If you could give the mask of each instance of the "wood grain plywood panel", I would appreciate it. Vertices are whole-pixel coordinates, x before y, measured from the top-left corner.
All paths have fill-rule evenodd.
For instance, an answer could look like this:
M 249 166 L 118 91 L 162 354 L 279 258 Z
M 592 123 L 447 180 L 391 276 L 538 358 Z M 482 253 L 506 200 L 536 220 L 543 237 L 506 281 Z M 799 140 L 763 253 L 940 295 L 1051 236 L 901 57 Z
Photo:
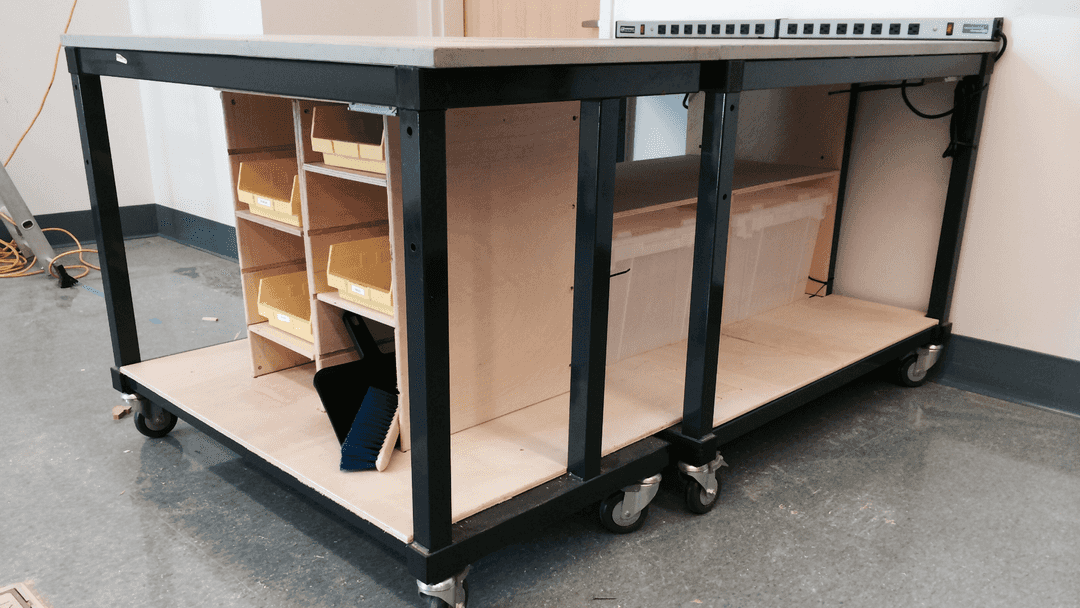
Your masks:
M 314 363 L 255 378 L 237 372 L 248 366 L 246 345 L 239 341 L 124 367 L 124 372 L 288 474 L 406 542 L 411 539 L 411 502 L 408 457 L 393 458 L 387 471 L 370 475 L 345 473 L 339 470 L 340 446 L 327 416 L 319 410 L 319 399 L 312 387 Z
M 454 110 L 447 113 L 448 277 L 449 286 L 451 427 L 455 432 L 569 391 L 569 376 L 577 170 L 578 102 Z M 390 129 L 392 217 L 400 213 L 400 186 L 393 170 L 400 165 L 396 129 Z M 404 307 L 398 307 L 399 338 L 404 335 Z M 397 224 L 392 221 L 395 245 L 404 242 Z M 404 276 L 403 261 L 395 257 L 396 276 Z M 409 431 L 408 413 L 402 412 L 403 437 Z M 399 351 L 399 370 L 406 358 L 403 346 Z M 395 304 L 405 301 L 395 292 Z
M 411 464 L 408 454 L 396 453 L 386 471 L 341 472 L 339 443 L 312 387 L 313 363 L 252 379 L 247 343 L 243 340 L 123 367 L 123 372 L 293 477 L 404 542 L 412 541 Z M 564 473 L 568 400 L 557 398 L 541 407 L 525 411 L 511 420 L 475 427 L 452 436 L 453 461 L 452 518 L 457 521 Z
M 569 374 L 577 178 L 578 102 L 454 110 L 447 114 L 448 257 L 452 430 L 463 429 L 569 390 Z
M 243 217 L 237 216 L 237 224 L 239 265 L 242 270 L 253 270 L 295 263 L 303 263 L 305 258 L 303 237 L 262 224 L 248 221 Z
M 405 542 L 411 541 L 411 467 L 408 455 L 398 452 L 385 472 L 342 473 L 339 469 L 340 448 L 312 387 L 313 364 L 251 379 L 246 341 L 239 341 L 126 366 L 123 372 L 312 488 Z M 854 357 L 855 361 L 936 323 L 918 313 L 832 295 L 828 298 L 802 301 L 748 320 L 740 330 L 747 339 L 722 336 L 715 424 L 725 422 L 843 367 L 827 346 L 820 357 L 790 350 L 780 335 L 765 330 L 777 326 L 830 339 L 834 348 L 853 339 L 875 347 Z M 455 522 L 565 473 L 569 393 L 563 393 L 452 435 L 452 516 Z M 603 450 L 606 454 L 672 425 L 681 419 L 685 342 L 635 356 L 608 367 Z M 754 330 L 755 318 L 762 331 Z
M 537 2 L 533 0 L 464 0 L 465 35 L 471 37 L 563 38 L 578 38 L 582 39 L 597 38 L 598 28 L 583 28 L 582 21 L 599 19 L 599 4 L 594 0 L 553 0 L 545 2 Z
M 231 92 L 223 92 L 222 96 L 227 145 L 230 154 L 238 152 L 270 147 L 284 147 L 293 148 L 295 144 L 292 101 L 286 98 L 262 95 Z

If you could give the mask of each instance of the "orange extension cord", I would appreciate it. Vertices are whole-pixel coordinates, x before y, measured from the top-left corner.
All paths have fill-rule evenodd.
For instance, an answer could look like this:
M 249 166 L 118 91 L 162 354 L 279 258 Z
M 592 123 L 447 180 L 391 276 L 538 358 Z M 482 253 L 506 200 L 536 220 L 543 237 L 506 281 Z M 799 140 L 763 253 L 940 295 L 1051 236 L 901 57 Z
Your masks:
M 43 270 L 32 271 L 37 258 L 27 259 L 18 249 L 14 241 L 9 242 L 0 240 L 0 278 L 11 278 L 43 274 Z M 98 253 L 94 250 L 83 248 L 79 240 L 66 230 L 58 228 L 44 228 L 43 231 L 52 231 L 63 232 L 75 242 L 76 249 L 58 254 L 53 260 L 48 269 L 50 275 L 59 278 L 52 268 L 61 257 L 78 254 L 80 263 L 70 268 L 82 269 L 82 273 L 71 278 L 79 279 L 86 276 L 91 269 L 100 270 L 98 266 L 89 263 L 83 257 L 83 253 Z M 8 165 L 23 141 L 36 122 L 42 111 L 51 88 L 55 80 L 62 45 L 58 45 L 49 84 L 37 111 L 29 126 L 20 137 L 4 164 Z M 74 0 L 64 30 L 65 35 L 69 28 L 78 0 Z M 0 214 L 7 221 L 14 225 L 14 221 L 6 215 Z

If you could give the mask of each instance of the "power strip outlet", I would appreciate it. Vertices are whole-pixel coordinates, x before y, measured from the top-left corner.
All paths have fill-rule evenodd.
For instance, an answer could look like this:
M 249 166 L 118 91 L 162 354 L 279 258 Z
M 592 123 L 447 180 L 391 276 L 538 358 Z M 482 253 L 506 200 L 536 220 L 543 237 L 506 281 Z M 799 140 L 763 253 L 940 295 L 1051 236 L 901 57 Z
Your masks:
M 681 20 L 651 21 L 616 21 L 616 38 L 749 39 L 865 39 L 888 40 L 994 40 L 1002 28 L 1002 18 L 929 19 L 911 18 L 876 18 L 872 19 L 791 19 L 739 20 Z
M 875 19 L 780 19 L 778 38 L 787 39 L 867 39 L 890 40 L 992 40 L 1001 29 L 1001 19 L 956 19 L 879 18 Z
M 707 39 L 738 38 L 775 38 L 777 34 L 777 19 L 766 20 L 703 20 L 635 21 L 617 21 L 616 26 L 616 38 L 703 38 Z

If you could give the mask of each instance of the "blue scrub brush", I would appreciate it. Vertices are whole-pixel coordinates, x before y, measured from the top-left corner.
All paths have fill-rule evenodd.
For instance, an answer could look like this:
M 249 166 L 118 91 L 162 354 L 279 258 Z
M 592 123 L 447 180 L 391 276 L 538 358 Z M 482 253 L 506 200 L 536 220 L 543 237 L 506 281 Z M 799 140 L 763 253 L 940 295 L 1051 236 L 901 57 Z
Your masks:
M 351 428 L 341 448 L 341 470 L 348 471 L 375 469 L 381 471 L 386 468 L 399 435 L 398 410 L 398 396 L 375 387 L 370 387 L 365 395 Z

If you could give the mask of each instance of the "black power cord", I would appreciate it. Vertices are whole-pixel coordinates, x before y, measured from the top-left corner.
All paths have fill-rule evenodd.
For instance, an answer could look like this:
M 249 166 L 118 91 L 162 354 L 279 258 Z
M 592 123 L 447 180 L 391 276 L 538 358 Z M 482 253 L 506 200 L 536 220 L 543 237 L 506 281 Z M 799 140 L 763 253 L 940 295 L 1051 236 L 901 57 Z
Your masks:
M 845 93 L 862 92 L 899 88 L 904 102 L 911 111 L 918 116 L 925 119 L 937 119 L 952 115 L 950 123 L 950 142 L 943 154 L 943 158 L 955 156 L 958 146 L 972 147 L 972 143 L 959 140 L 957 134 L 959 122 L 966 120 L 970 111 L 976 111 L 973 101 L 977 98 L 977 94 L 985 90 L 987 84 L 978 89 L 972 84 L 967 84 L 967 80 L 961 79 L 955 88 L 954 107 L 938 114 L 930 114 L 922 112 L 913 106 L 907 94 L 907 89 L 924 86 L 925 80 L 914 83 L 909 83 L 905 80 L 898 85 L 893 84 L 860 86 L 855 89 L 850 89 L 828 92 L 829 95 Z M 1008 45 L 1008 39 L 1004 32 L 998 32 L 1003 45 L 994 58 L 995 62 L 1001 59 L 1005 52 Z
M 907 88 L 910 86 L 923 86 L 924 82 L 921 82 L 916 85 L 909 85 L 906 80 L 901 83 L 900 88 L 903 101 L 912 112 L 918 116 L 925 119 L 937 119 L 953 114 L 956 108 L 955 106 L 947 111 L 936 114 L 930 114 L 924 113 L 915 108 L 909 99 L 907 93 Z

